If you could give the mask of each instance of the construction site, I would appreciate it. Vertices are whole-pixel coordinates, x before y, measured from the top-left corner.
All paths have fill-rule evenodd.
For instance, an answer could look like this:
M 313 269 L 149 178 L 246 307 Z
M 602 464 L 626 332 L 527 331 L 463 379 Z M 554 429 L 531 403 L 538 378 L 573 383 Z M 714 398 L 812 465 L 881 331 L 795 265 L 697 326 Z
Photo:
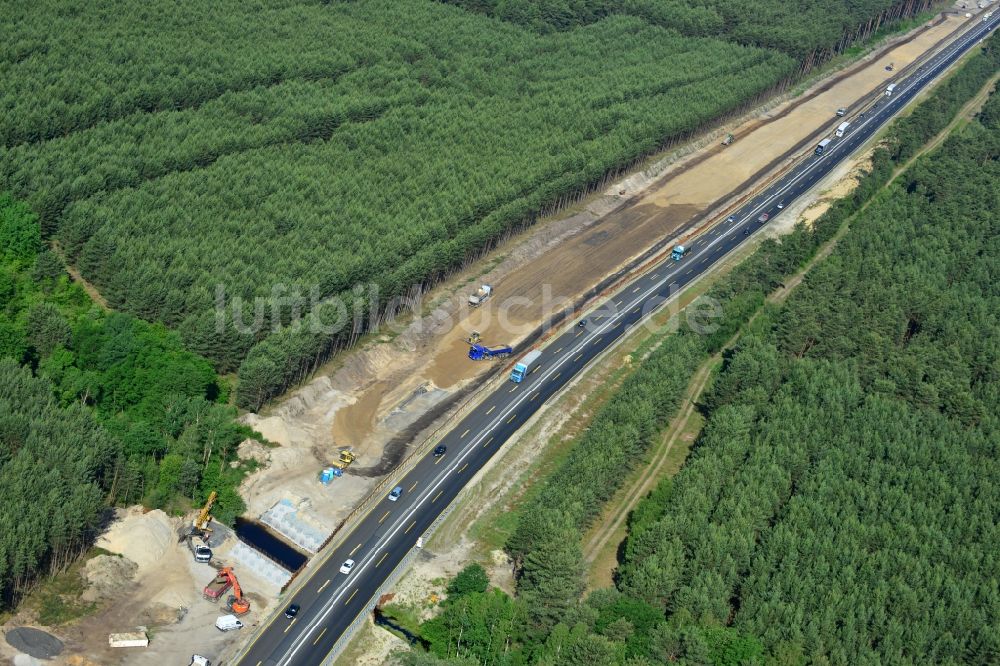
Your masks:
M 887 65 L 903 69 L 950 35 L 965 22 L 964 14 L 946 13 L 908 33 L 891 38 L 863 58 L 812 82 L 809 89 L 775 100 L 737 122 L 722 126 L 681 148 L 648 161 L 644 167 L 550 219 L 542 221 L 424 296 L 412 312 L 333 360 L 308 383 L 266 409 L 242 418 L 267 441 L 245 440 L 238 455 L 259 465 L 240 488 L 248 512 L 232 528 L 211 519 L 215 494 L 195 513 L 182 518 L 139 508 L 118 510 L 96 542 L 97 552 L 81 569 L 91 611 L 76 621 L 44 630 L 48 638 L 11 638 L 11 628 L 39 626 L 26 613 L 7 620 L 0 655 L 15 664 L 152 665 L 193 663 L 192 647 L 216 663 L 228 663 L 251 634 L 280 604 L 282 592 L 323 548 L 375 487 L 417 446 L 473 402 L 477 391 L 493 374 L 508 368 L 508 357 L 527 340 L 539 339 L 562 311 L 582 307 L 676 241 L 704 231 L 704 226 L 767 183 L 812 146 L 815 136 L 829 126 L 837 109 L 859 105 L 893 76 Z M 420 599 L 436 592 L 430 580 L 457 573 L 474 548 L 467 536 L 445 526 L 432 550 L 400 586 L 402 598 Z M 351 663 L 376 664 L 403 641 L 387 636 L 350 655 Z M 773 237 L 786 233 L 798 219 L 814 219 L 828 203 L 810 209 L 815 196 L 766 232 Z M 490 577 L 502 587 L 511 584 L 507 559 L 497 550 Z M 490 509 L 490 498 L 503 494 L 495 487 L 483 492 L 472 520 Z M 520 469 L 530 464 L 530 453 L 523 452 L 508 464 Z M 548 434 L 559 431 L 559 419 L 538 426 Z

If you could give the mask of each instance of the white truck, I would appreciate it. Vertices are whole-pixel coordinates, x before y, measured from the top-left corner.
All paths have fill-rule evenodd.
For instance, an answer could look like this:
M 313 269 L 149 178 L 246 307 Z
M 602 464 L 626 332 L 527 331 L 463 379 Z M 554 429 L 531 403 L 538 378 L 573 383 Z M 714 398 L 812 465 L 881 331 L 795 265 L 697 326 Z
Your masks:
M 215 624 L 216 628 L 224 632 L 241 629 L 244 627 L 243 623 L 233 614 L 220 616 L 218 617 Z
M 196 654 L 192 656 L 189 666 L 211 666 L 209 659 L 203 656 Z
M 892 93 L 894 92 L 896 88 L 896 84 L 893 83 L 888 85 L 885 90 L 885 96 L 887 97 L 891 97 Z
M 468 302 L 470 306 L 477 307 L 487 301 L 492 295 L 492 285 L 483 284 L 475 294 L 469 296 Z
M 849 122 L 842 122 L 838 127 L 835 132 L 835 136 L 839 138 L 839 137 L 843 137 L 846 131 L 850 124 Z
M 211 549 L 205 542 L 202 537 L 196 534 L 191 534 L 187 540 L 188 546 L 191 551 L 196 562 L 205 563 L 210 563 L 213 556 Z

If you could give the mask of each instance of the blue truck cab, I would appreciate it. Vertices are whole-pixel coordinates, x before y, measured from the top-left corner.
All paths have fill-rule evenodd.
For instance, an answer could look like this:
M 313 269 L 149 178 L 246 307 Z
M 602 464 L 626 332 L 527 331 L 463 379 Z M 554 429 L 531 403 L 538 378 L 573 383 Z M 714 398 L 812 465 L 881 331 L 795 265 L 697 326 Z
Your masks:
M 521 383 L 531 370 L 533 366 L 541 356 L 541 350 L 533 350 L 522 358 L 519 362 L 515 364 L 510 376 L 510 380 L 515 383 Z
M 673 249 L 671 256 L 674 261 L 680 261 L 688 251 L 683 245 L 676 245 Z

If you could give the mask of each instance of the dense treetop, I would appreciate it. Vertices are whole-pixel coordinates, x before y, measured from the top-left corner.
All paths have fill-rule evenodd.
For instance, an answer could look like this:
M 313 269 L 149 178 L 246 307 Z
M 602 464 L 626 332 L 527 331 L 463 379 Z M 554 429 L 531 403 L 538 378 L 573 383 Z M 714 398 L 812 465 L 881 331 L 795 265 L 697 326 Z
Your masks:
M 57 238 L 69 258 L 115 308 L 177 329 L 188 347 L 212 360 L 219 371 L 242 370 L 238 401 L 252 409 L 300 379 L 357 335 L 356 327 L 331 325 L 332 313 L 319 311 L 323 332 L 288 327 L 295 310 L 310 312 L 321 299 L 350 295 L 356 283 L 374 282 L 378 289 L 363 296 L 384 311 L 390 299 L 439 279 L 500 238 L 617 170 L 786 84 L 806 64 L 870 31 L 872 24 L 920 7 L 910 3 L 885 14 L 882 0 L 846 7 L 702 4 L 633 0 L 612 11 L 606 2 L 480 4 L 461 8 L 430 0 L 338 2 L 300 1 L 145 4 L 134 0 L 101 0 L 83 5 L 45 0 L 34 4 L 5 2 L 0 25 L 11 38 L 0 46 L 0 109 L 0 188 L 11 190 L 40 216 L 44 236 Z M 561 16 L 557 30 L 540 30 L 537 21 L 488 18 L 499 10 Z M 243 300 L 219 318 L 214 310 L 220 292 Z M 797 40 L 792 47 L 742 35 L 753 28 L 770 38 Z M 810 26 L 808 38 L 775 24 L 799 20 Z M 254 299 L 260 300 L 259 326 L 239 326 L 255 320 Z
M 994 94 L 982 118 L 918 163 L 857 219 L 832 256 L 811 273 L 783 309 L 760 324 L 757 334 L 743 340 L 706 399 L 710 419 L 694 457 L 632 530 L 625 553 L 620 589 L 667 611 L 710 619 L 759 636 L 774 654 L 840 663 L 993 663 L 1000 655 L 1000 595 L 996 586 L 1000 455 L 1000 292 L 997 287 L 1000 190 L 1000 131 L 995 114 L 1000 99 Z
M 0 521 L 0 607 L 14 601 L 39 575 L 60 569 L 89 546 L 104 509 L 110 505 L 138 503 L 180 511 L 202 502 L 211 490 L 220 492 L 215 516 L 226 521 L 244 509 L 236 488 L 246 469 L 234 463 L 237 444 L 252 432 L 235 421 L 235 409 L 224 405 L 226 391 L 208 361 L 184 349 L 176 333 L 126 314 L 103 312 L 69 277 L 59 257 L 42 246 L 39 222 L 27 207 L 0 196 L 0 434 L 0 499 L 10 520 Z

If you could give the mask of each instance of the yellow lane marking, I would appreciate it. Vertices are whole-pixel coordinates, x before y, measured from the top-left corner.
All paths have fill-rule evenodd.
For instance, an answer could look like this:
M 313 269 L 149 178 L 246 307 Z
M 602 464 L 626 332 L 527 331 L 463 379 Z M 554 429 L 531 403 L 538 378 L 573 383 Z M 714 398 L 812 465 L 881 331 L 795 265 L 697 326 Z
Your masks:
M 509 390 L 509 393 L 511 393 L 515 391 L 518 387 L 520 385 L 516 384 Z
M 292 626 L 294 625 L 298 618 L 294 618 L 289 624 L 286 628 L 283 633 L 287 633 Z
M 434 464 L 436 465 L 440 463 L 444 458 L 444 455 L 440 455 L 442 456 L 437 457 Z
M 536 392 L 530 399 L 530 401 L 532 401 L 538 397 L 540 393 L 541 392 Z
M 355 589 L 345 602 L 345 606 L 349 604 L 349 603 L 357 593 L 357 589 Z
M 563 348 L 564 347 L 560 347 L 553 353 L 557 354 L 561 352 Z
M 531 374 L 538 371 L 539 370 L 541 366 L 536 366 L 531 372 Z
M 408 492 L 412 492 L 414 488 L 418 485 L 419 481 L 415 481 L 411 486 Z
M 443 490 L 440 490 L 434 498 L 433 497 L 432 503 L 437 501 L 436 500 L 443 494 Z
M 516 414 L 513 414 L 507 422 L 507 424 L 510 424 L 516 418 Z
M 583 332 L 584 331 L 581 331 L 577 332 L 575 337 L 579 337 Z
M 360 548 L 362 544 L 358 544 L 349 554 L 349 556 L 353 556 L 356 551 Z
M 469 433 L 470 429 L 466 429 L 460 436 L 462 438 L 463 438 Z
M 321 593 L 329 584 L 332 581 L 328 578 L 325 583 L 318 589 L 317 594 Z
M 468 466 L 468 463 L 466 463 L 457 471 L 460 473 L 465 470 Z
M 638 292 L 641 288 L 642 287 L 638 286 L 631 292 L 634 293 Z
M 622 303 L 623 299 L 618 299 L 620 300 L 615 301 L 615 305 L 618 306 L 620 306 Z
M 596 344 L 600 342 L 603 338 L 603 336 L 600 336 L 602 337 L 598 337 L 595 341 L 594 339 L 594 344 Z
M 388 551 L 386 551 L 378 561 L 375 566 L 378 567 L 387 556 L 388 555 Z
M 414 520 L 407 528 L 404 532 L 404 534 L 407 534 L 415 525 L 416 521 Z
M 313 645 L 317 645 L 320 640 L 325 633 L 327 629 L 325 626 L 323 629 L 317 637 L 313 644 Z
M 638 314 L 641 310 L 641 306 L 637 306 L 634 311 L 633 309 L 633 314 Z
M 484 448 L 490 444 L 493 441 L 494 437 L 492 436 L 483 444 Z
M 492 413 L 495 410 L 496 406 L 495 404 L 494 406 L 490 407 L 486 414 L 488 415 Z
M 390 513 L 390 512 L 388 509 L 383 516 L 379 519 L 378 523 L 380 524 L 387 518 Z
M 561 372 L 558 372 L 553 378 L 552 377 L 553 381 L 557 379 L 561 376 Z

